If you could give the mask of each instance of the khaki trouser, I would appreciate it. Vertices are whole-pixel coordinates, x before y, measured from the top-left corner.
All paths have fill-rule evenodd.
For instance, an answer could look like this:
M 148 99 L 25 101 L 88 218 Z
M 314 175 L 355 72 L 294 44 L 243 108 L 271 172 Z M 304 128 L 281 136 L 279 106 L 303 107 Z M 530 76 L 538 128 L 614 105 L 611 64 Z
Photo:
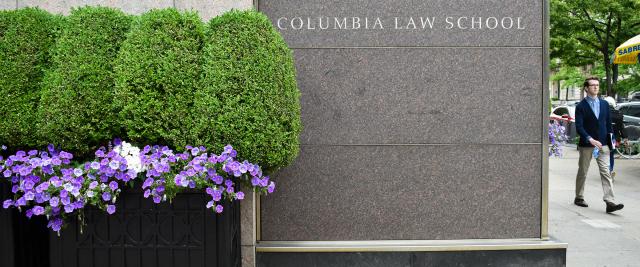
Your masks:
M 610 150 L 607 146 L 603 146 L 596 160 L 599 170 L 602 185 L 604 194 L 603 201 L 614 202 L 613 182 L 609 170 L 609 156 Z M 584 199 L 584 189 L 587 172 L 589 168 L 594 147 L 578 147 L 580 156 L 579 157 L 579 167 L 576 179 L 576 198 Z

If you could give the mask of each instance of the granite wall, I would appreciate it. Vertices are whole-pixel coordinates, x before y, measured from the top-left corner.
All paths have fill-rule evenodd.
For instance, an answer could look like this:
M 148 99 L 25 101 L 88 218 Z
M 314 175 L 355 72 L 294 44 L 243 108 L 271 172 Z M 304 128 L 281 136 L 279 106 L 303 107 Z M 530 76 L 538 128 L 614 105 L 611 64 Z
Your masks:
M 545 113 L 543 72 L 544 60 L 544 0 L 467 0 L 395 1 L 259 0 L 256 7 L 270 17 L 294 52 L 301 97 L 303 129 L 300 155 L 293 165 L 281 171 L 274 177 L 278 184 L 277 192 L 261 200 L 260 240 L 277 241 L 492 239 L 525 238 L 541 238 L 542 227 L 543 178 L 546 149 L 543 145 Z
M 174 7 L 181 10 L 193 10 L 198 12 L 203 19 L 207 21 L 211 18 L 231 9 L 245 9 L 253 7 L 253 0 L 46 0 L 0 0 L 0 9 L 11 9 L 36 6 L 53 13 L 68 14 L 72 8 L 88 5 L 96 6 L 97 5 L 120 8 L 125 12 L 131 14 L 139 14 L 151 9 L 158 8 L 156 9 Z

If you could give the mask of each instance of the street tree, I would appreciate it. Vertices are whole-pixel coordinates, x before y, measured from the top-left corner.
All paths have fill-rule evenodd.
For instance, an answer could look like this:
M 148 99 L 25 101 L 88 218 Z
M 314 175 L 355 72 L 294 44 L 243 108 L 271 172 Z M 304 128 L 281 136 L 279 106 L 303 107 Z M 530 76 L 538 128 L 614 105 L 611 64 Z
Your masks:
M 551 0 L 551 10 L 550 14 L 551 22 L 550 34 L 551 38 L 550 56 L 561 60 L 567 66 L 582 66 L 601 63 L 605 71 L 606 95 L 614 95 L 620 71 L 619 65 L 612 64 L 612 58 L 615 48 L 628 39 L 640 33 L 640 0 Z

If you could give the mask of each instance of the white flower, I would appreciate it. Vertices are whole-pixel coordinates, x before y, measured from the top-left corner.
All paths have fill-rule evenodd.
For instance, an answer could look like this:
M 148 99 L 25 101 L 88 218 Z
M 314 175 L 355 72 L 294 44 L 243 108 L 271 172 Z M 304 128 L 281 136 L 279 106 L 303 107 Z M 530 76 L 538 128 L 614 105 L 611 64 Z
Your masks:
M 63 186 L 65 190 L 69 192 L 73 191 L 74 187 L 69 183 L 65 183 Z
M 133 146 L 129 143 L 123 141 L 120 145 L 116 146 L 115 146 L 113 150 L 121 156 L 124 157 L 130 154 L 132 147 Z M 138 152 L 139 154 L 139 150 L 138 148 Z
M 115 147 L 114 150 L 115 151 L 126 160 L 127 164 L 127 168 L 136 172 L 139 173 L 145 170 L 144 166 L 142 164 L 140 157 L 140 152 L 141 152 L 140 148 L 133 146 L 129 143 L 123 141 L 120 145 Z

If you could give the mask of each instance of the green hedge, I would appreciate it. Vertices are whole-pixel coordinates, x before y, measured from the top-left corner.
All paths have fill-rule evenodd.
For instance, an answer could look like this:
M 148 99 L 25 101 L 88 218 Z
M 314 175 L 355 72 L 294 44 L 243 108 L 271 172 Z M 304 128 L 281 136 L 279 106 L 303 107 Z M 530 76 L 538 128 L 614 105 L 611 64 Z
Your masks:
M 163 144 L 178 148 L 182 148 L 189 143 L 193 144 L 189 128 L 194 96 L 201 75 L 202 43 L 204 36 L 204 25 L 196 13 L 182 13 L 172 9 L 148 11 L 135 20 L 118 56 L 116 69 L 116 97 L 114 101 L 121 110 L 120 120 L 130 140 L 140 143 Z
M 43 139 L 48 143 L 60 145 L 62 149 L 85 155 L 93 151 L 113 138 L 120 135 L 117 114 L 118 110 L 113 106 L 114 86 L 113 62 L 130 26 L 131 19 L 121 11 L 105 7 L 83 7 L 72 11 L 63 25 L 61 35 L 55 47 L 52 71 L 47 74 L 43 83 L 43 90 L 39 114 L 42 120 L 39 128 Z
M 231 11 L 213 19 L 209 23 L 204 51 L 203 86 L 198 92 L 195 99 L 195 115 L 193 129 L 198 137 L 198 143 L 219 151 L 225 144 L 232 144 L 238 152 L 238 157 L 260 164 L 269 172 L 287 165 L 297 156 L 299 149 L 299 134 L 301 130 L 299 97 L 291 51 L 265 15 L 255 11 Z
M 61 18 L 55 16 L 45 11 L 35 8 L 27 8 L 11 11 L 0 11 L 0 95 L 2 99 L 0 106 L 0 144 L 4 144 L 12 148 L 19 148 L 36 147 L 42 145 L 42 141 L 37 138 L 36 124 L 37 118 L 37 108 L 40 96 L 40 83 L 44 77 L 44 73 L 50 66 L 50 51 L 55 42 L 58 26 Z

